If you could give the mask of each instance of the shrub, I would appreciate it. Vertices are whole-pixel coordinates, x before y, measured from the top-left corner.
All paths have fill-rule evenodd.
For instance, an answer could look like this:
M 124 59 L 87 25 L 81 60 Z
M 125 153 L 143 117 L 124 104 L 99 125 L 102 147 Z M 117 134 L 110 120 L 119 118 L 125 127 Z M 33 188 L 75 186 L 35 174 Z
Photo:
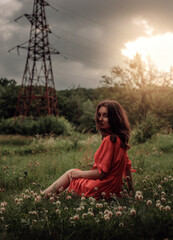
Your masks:
M 156 115 L 151 112 L 148 112 L 145 119 L 142 120 L 136 127 L 133 134 L 133 138 L 134 142 L 141 143 L 145 142 L 148 140 L 146 139 L 151 139 L 153 135 L 157 133 L 163 126 L 164 124 Z
M 26 135 L 30 135 L 32 136 L 37 134 L 41 135 L 50 134 L 50 133 L 58 135 L 71 135 L 73 131 L 73 128 L 71 124 L 63 117 L 55 118 L 57 117 L 51 116 L 45 116 L 47 117 L 34 118 L 36 119 L 31 118 L 19 119 L 15 121 L 13 118 L 7 119 L 2 119 L 0 122 L 0 133 L 3 134 L 15 134 Z

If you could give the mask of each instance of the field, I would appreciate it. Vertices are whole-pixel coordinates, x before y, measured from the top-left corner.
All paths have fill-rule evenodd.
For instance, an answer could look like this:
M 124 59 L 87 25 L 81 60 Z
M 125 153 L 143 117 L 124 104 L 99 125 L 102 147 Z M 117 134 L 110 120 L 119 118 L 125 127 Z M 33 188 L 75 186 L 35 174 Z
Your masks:
M 70 168 L 90 169 L 93 163 L 93 159 L 94 153 L 100 144 L 101 140 L 99 135 L 81 134 L 77 134 L 68 137 L 61 137 L 47 136 L 43 138 L 37 135 L 35 138 L 18 136 L 0 136 L 0 235 L 0 239 L 66 239 L 96 239 L 100 240 L 105 239 L 163 239 L 173 239 L 173 172 L 173 134 L 165 135 L 159 134 L 143 144 L 136 145 L 131 142 L 132 147 L 128 152 L 133 168 L 137 170 L 133 175 L 135 190 L 134 195 L 129 195 L 125 183 L 121 199 L 116 198 L 113 194 L 110 202 L 105 201 L 104 197 L 98 201 L 90 197 L 86 199 L 75 195 L 64 192 L 59 196 L 50 196 L 49 200 L 45 200 L 39 191 L 47 187 L 63 173 Z

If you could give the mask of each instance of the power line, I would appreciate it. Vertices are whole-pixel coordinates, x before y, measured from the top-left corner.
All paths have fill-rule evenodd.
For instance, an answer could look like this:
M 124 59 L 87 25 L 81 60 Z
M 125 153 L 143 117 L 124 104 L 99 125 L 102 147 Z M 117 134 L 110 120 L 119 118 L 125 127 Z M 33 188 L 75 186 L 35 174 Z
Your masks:
M 107 28 L 109 27 L 102 25 L 101 24 L 96 22 L 95 20 L 91 20 L 87 18 L 84 16 L 80 15 L 73 11 L 68 9 L 63 6 L 62 6 L 59 4 L 55 3 L 55 5 L 59 6 L 59 9 L 58 9 L 54 7 L 57 11 L 57 12 L 61 12 L 65 14 L 71 16 L 69 17 L 74 17 L 79 19 L 88 24 L 90 24 L 94 25 L 98 28 L 104 29 L 104 31 L 108 32 L 114 35 L 116 32 L 120 32 L 118 33 L 124 36 L 122 37 L 120 37 L 125 39 L 128 40 L 129 38 L 129 36 L 127 34 L 123 33 L 120 31 L 109 28 L 111 27 Z M 49 6 L 51 6 L 50 3 Z

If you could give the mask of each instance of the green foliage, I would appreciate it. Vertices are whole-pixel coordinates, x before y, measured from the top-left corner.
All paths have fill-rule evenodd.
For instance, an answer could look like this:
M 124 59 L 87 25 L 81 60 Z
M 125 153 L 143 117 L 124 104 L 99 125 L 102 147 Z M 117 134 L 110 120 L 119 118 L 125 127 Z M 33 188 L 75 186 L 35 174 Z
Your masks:
M 150 112 L 148 112 L 145 119 L 144 119 L 138 124 L 134 130 L 133 134 L 133 138 L 135 142 L 140 143 L 142 143 L 148 140 L 149 139 L 151 139 L 153 135 L 157 133 L 163 126 L 163 124 L 158 117 L 154 114 Z
M 9 140 L 12 155 L 6 156 L 1 156 L 0 167 L 0 238 L 5 240 L 8 239 L 22 239 L 25 234 L 25 239 L 76 239 L 89 239 L 93 240 L 118 239 L 156 239 L 160 240 L 172 238 L 173 224 L 173 218 L 172 189 L 173 185 L 172 166 L 172 153 L 171 148 L 173 139 L 173 135 L 158 135 L 155 139 L 145 143 L 136 145 L 129 150 L 129 156 L 132 162 L 132 167 L 138 170 L 133 175 L 135 190 L 134 195 L 128 195 L 128 190 L 124 187 L 121 200 L 113 195 L 111 201 L 107 202 L 103 199 L 96 201 L 92 197 L 88 198 L 82 198 L 74 193 L 63 192 L 60 196 L 53 195 L 46 201 L 39 191 L 48 186 L 68 169 L 84 166 L 90 168 L 91 158 L 89 162 L 84 161 L 89 158 L 91 153 L 93 154 L 100 143 L 101 139 L 99 135 L 79 134 L 68 138 L 58 137 L 57 139 L 48 136 L 44 138 L 40 137 L 35 138 L 29 143 L 27 138 L 22 137 L 25 150 L 31 145 L 33 150 L 35 145 L 46 148 L 48 152 L 42 152 L 36 151 L 28 155 L 20 156 L 21 145 L 16 146 L 19 141 L 18 136 L 12 141 L 5 136 L 1 137 L 0 141 L 7 145 Z M 11 147 L 14 144 L 18 149 L 17 153 L 13 153 Z M 78 144 L 74 146 L 73 141 L 77 136 Z
M 89 100 L 88 100 L 82 104 L 83 113 L 81 117 L 80 116 L 80 121 L 81 123 L 78 129 L 83 132 L 89 132 L 87 131 L 95 132 L 95 109 L 92 102 Z
M 71 135 L 73 131 L 73 128 L 71 124 L 63 117 L 55 118 L 57 117 L 51 116 L 45 116 L 47 117 L 42 117 L 34 119 L 32 118 L 17 119 L 16 122 L 13 118 L 9 119 L 2 119 L 0 122 L 0 133 L 3 134 L 11 134 L 30 135 L 34 135 L 38 134 L 43 135 L 47 134 L 64 135 Z

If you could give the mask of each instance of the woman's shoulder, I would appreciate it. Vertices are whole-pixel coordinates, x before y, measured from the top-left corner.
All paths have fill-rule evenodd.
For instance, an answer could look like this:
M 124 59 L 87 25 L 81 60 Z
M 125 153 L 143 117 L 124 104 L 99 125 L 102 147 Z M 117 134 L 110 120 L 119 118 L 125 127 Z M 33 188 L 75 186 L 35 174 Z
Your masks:
M 112 142 L 113 144 L 117 142 L 121 142 L 120 141 L 119 137 L 115 134 L 110 134 L 108 135 L 103 138 L 103 142 Z

